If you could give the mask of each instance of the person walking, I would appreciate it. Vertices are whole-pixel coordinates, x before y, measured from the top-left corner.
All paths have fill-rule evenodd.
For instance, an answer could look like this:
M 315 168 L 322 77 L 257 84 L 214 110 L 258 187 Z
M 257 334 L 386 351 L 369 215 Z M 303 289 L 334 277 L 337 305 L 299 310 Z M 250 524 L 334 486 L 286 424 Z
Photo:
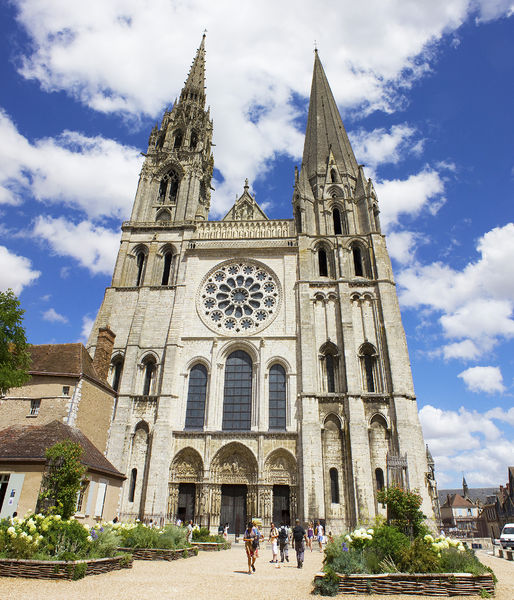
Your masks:
M 324 534 L 324 529 L 320 522 L 321 521 L 317 521 L 315 534 L 317 538 L 319 545 L 320 552 L 322 552 L 323 551 L 322 546 Z
M 256 553 L 258 545 L 258 539 L 256 539 L 256 535 L 254 526 L 252 522 L 250 521 L 247 526 L 244 535 L 245 548 L 248 562 L 248 574 L 252 574 L 252 571 L 255 572 L 255 561 L 257 557 Z
M 223 536 L 226 541 L 228 541 L 228 536 L 229 524 L 227 523 L 226 522 L 223 528 Z
M 290 533 L 289 528 L 285 523 L 282 523 L 278 531 L 278 538 L 280 553 L 281 563 L 283 563 L 285 559 L 289 563 L 288 550 Z
M 299 519 L 295 519 L 295 526 L 292 533 L 297 560 L 297 568 L 301 569 L 303 567 L 305 548 L 305 543 L 307 540 L 307 535 L 305 530 L 300 524 Z
M 311 552 L 312 552 L 312 543 L 314 535 L 314 530 L 313 523 L 309 522 L 307 530 L 307 544 Z
M 187 525 L 187 540 L 191 545 L 193 538 L 193 522 L 194 521 L 190 520 Z
M 278 539 L 279 533 L 273 522 L 271 522 L 270 528 L 269 541 L 271 542 L 272 550 L 272 559 L 269 563 L 278 563 Z

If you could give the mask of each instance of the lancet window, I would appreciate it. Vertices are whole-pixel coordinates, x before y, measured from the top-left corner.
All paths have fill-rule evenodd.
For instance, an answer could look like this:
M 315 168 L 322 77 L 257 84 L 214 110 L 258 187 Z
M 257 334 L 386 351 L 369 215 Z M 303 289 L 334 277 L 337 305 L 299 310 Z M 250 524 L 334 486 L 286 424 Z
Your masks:
M 237 350 L 227 357 L 225 368 L 224 397 L 222 430 L 250 430 L 251 426 L 252 379 L 252 359 L 247 353 L 241 350 Z
M 189 381 L 185 425 L 185 429 L 202 429 L 204 425 L 205 408 L 208 376 L 207 368 L 202 364 L 196 364 L 191 369 L 189 373 Z
M 279 364 L 275 364 L 271 366 L 269 373 L 269 430 L 286 430 L 286 373 L 284 368 Z

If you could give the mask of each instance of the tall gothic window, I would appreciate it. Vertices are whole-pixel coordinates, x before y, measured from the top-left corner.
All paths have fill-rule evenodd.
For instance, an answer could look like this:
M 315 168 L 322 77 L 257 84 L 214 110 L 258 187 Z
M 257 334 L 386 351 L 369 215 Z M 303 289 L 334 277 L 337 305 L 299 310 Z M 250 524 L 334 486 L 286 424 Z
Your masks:
M 133 468 L 131 471 L 129 490 L 128 499 L 129 502 L 134 502 L 135 491 L 137 479 L 137 469 Z
M 183 134 L 181 130 L 177 130 L 174 134 L 174 149 L 180 148 L 182 145 L 183 138 Z
M 295 212 L 295 221 L 297 232 L 298 233 L 302 233 L 302 218 L 301 209 L 298 207 L 296 207 Z
M 372 393 L 379 391 L 378 378 L 378 356 L 376 350 L 372 344 L 367 343 L 362 346 L 360 353 L 362 368 L 363 382 L 365 391 Z
M 142 249 L 137 252 L 136 257 L 136 279 L 135 283 L 136 287 L 142 286 L 144 275 L 144 269 L 146 256 L 144 251 Z
M 354 267 L 355 276 L 364 276 L 364 272 L 363 265 L 361 249 L 358 245 L 354 245 L 352 248 Z
M 123 359 L 121 356 L 117 356 L 112 363 L 112 382 L 111 387 L 118 392 L 120 383 L 123 367 Z
M 338 208 L 334 208 L 332 214 L 333 218 L 334 234 L 338 235 L 342 234 L 342 227 L 340 210 Z
M 250 430 L 251 426 L 252 377 L 252 361 L 249 355 L 240 349 L 231 354 L 227 359 L 225 367 L 224 397 L 222 430 Z
M 331 502 L 334 504 L 340 504 L 339 489 L 338 472 L 336 468 L 331 468 L 329 472 L 330 477 L 331 491 Z
M 190 369 L 185 425 L 185 429 L 202 429 L 204 425 L 205 406 L 208 374 L 205 366 L 201 364 L 196 364 Z
M 270 368 L 269 375 L 269 429 L 278 430 L 286 430 L 286 374 L 284 369 L 280 364 L 275 364 Z
M 335 371 L 334 358 L 332 354 L 327 354 L 325 358 L 326 383 L 327 392 L 331 393 L 335 393 Z
M 190 141 L 190 149 L 193 150 L 196 148 L 198 141 L 198 136 L 197 132 L 193 130 L 191 134 Z
M 337 181 L 337 176 L 336 171 L 333 167 L 330 172 L 330 178 L 332 183 L 336 183 Z
M 378 491 L 382 490 L 384 487 L 384 477 L 383 470 L 380 468 L 376 468 L 375 471 L 376 487 Z
M 173 253 L 171 250 L 167 250 L 164 254 L 163 268 L 163 272 L 162 276 L 161 285 L 166 286 L 171 284 L 171 280 L 173 257 Z
M 144 365 L 144 369 L 143 388 L 142 395 L 145 396 L 151 395 L 156 368 L 156 364 L 152 356 L 145 361 Z
M 318 251 L 318 263 L 319 275 L 322 276 L 328 276 L 328 263 L 326 250 L 323 248 L 319 248 Z

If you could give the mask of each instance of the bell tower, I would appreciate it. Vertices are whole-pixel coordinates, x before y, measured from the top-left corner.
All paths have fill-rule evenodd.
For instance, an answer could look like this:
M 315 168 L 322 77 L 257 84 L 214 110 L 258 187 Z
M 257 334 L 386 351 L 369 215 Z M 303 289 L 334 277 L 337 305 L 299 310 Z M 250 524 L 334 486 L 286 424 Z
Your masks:
M 151 132 L 130 221 L 141 222 L 165 222 L 180 223 L 207 220 L 210 202 L 210 188 L 214 162 L 211 151 L 213 124 L 210 118 L 209 109 L 205 110 L 205 33 L 179 98 L 175 102 L 171 110 L 165 110 L 160 127 L 156 124 Z

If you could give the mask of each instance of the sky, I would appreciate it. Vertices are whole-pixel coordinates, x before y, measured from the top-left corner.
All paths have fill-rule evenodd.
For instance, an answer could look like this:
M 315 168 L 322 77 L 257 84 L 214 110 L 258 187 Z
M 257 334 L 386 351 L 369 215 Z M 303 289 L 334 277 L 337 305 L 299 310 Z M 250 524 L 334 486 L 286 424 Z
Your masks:
M 513 190 L 514 3 L 510 0 L 370 0 L 308 1 L 100 0 L 10 0 L 0 4 L 0 290 L 13 288 L 26 311 L 24 323 L 30 343 L 85 342 L 110 279 L 119 244 L 121 222 L 129 217 L 150 129 L 179 94 L 202 36 L 207 29 L 207 99 L 214 122 L 215 166 L 210 219 L 220 219 L 242 192 L 245 177 L 270 218 L 291 218 L 294 169 L 301 161 L 315 46 L 316 45 L 358 160 L 373 179 L 379 199 L 382 225 L 393 264 L 424 434 L 434 458 L 439 488 L 460 487 L 464 474 L 470 487 L 498 486 L 507 482 L 507 467 L 514 464 L 514 247 Z

